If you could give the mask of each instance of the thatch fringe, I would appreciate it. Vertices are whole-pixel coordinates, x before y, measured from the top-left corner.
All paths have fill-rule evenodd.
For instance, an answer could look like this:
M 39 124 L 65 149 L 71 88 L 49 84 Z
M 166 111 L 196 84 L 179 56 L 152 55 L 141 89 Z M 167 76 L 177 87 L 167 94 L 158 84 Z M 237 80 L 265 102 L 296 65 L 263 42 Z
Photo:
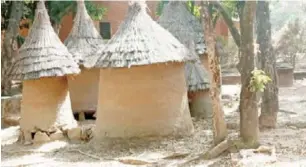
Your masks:
M 177 38 L 181 40 L 182 36 L 188 36 L 192 37 L 195 43 L 195 47 L 197 54 L 202 55 L 206 52 L 206 48 L 204 36 L 204 32 L 203 27 L 199 21 L 195 16 L 191 14 L 187 7 L 186 1 L 170 1 L 164 8 L 161 16 L 159 17 L 158 22 L 161 25 L 169 31 Z
M 131 1 L 128 11 L 128 14 L 116 33 L 111 40 L 109 40 L 105 47 L 96 54 L 96 60 L 94 61 L 88 62 L 88 65 L 93 65 L 98 68 L 113 67 L 128 67 L 140 65 L 145 65 L 158 63 L 175 62 L 182 62 L 194 60 L 187 55 L 188 49 L 182 44 L 170 33 L 159 25 L 147 14 L 145 1 Z
M 96 29 L 93 22 L 88 13 L 83 0 L 79 1 L 77 1 L 77 12 L 74 20 L 74 24 L 72 29 L 69 35 L 65 41 L 65 44 L 72 55 L 74 59 L 79 65 L 83 65 L 84 59 L 86 59 L 92 56 L 92 52 L 104 46 L 104 42 L 103 39 L 99 33 Z
M 185 70 L 186 82 L 188 87 L 188 91 L 190 92 L 194 92 L 209 89 L 210 87 L 210 80 L 208 72 L 206 71 L 200 61 L 196 61 L 198 62 L 187 62 L 185 65 Z
M 38 2 L 34 21 L 29 33 L 24 43 L 19 50 L 19 55 L 14 62 L 14 64 L 12 67 L 12 78 L 18 80 L 26 80 L 37 79 L 41 77 L 49 77 L 62 76 L 70 74 L 76 74 L 80 72 L 77 64 L 73 61 L 72 56 L 67 49 L 62 43 L 52 27 L 43 1 Z

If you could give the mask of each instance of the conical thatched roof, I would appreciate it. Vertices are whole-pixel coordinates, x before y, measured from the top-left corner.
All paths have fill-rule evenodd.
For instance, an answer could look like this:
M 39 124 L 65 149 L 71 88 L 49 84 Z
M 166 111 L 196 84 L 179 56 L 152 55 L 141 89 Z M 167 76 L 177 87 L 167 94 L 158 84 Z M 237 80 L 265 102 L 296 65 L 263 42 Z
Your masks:
M 130 2 L 130 3 L 127 15 L 125 19 L 112 39 L 108 42 L 106 46 L 98 52 L 97 56 L 98 60 L 95 62 L 89 62 L 89 64 L 95 64 L 95 67 L 126 67 L 159 63 L 174 62 L 183 62 L 187 61 L 194 60 L 187 55 L 188 49 L 182 44 L 170 33 L 159 25 L 147 14 L 146 9 L 146 3 L 143 1 Z
M 203 65 L 201 64 L 198 56 L 197 56 L 195 43 L 198 35 L 192 25 L 190 25 L 190 22 L 193 22 L 192 16 L 188 10 L 186 6 L 186 2 L 176 1 L 171 1 L 165 8 L 162 15 L 161 15 L 159 20 L 159 24 L 169 31 L 186 46 L 189 50 L 189 56 L 196 56 L 197 60 L 196 62 L 192 62 L 186 63 L 185 68 L 185 72 L 186 80 L 188 88 L 188 91 L 196 91 L 208 89 L 210 85 L 209 77 L 207 72 Z M 204 44 L 203 42 L 203 46 L 205 46 Z
M 194 39 L 195 45 L 196 43 L 195 47 L 197 54 L 202 55 L 206 52 L 206 47 L 204 37 L 204 32 L 203 27 L 199 21 L 195 16 L 191 14 L 187 7 L 186 1 L 170 1 L 164 8 L 162 14 L 159 18 L 158 23 L 163 27 L 172 33 L 176 38 L 181 39 L 182 34 L 186 35 L 187 34 Z
M 72 29 L 68 37 L 65 41 L 65 44 L 70 52 L 73 56 L 74 60 L 80 65 L 82 65 L 84 61 L 84 59 L 86 59 L 91 56 L 92 56 L 92 52 L 98 49 L 99 48 L 103 47 L 104 42 L 98 31 L 96 29 L 92 20 L 88 14 L 83 0 L 79 1 L 77 1 L 77 12 L 74 20 L 74 24 Z
M 70 74 L 76 74 L 80 72 L 78 65 L 73 61 L 72 56 L 67 49 L 60 40 L 51 25 L 48 14 L 43 1 L 37 2 L 37 7 L 34 21 L 29 34 L 26 39 L 24 43 L 19 50 L 19 55 L 16 59 L 12 68 L 12 78 L 19 80 L 26 80 L 37 79 L 41 77 L 51 77 L 62 76 Z

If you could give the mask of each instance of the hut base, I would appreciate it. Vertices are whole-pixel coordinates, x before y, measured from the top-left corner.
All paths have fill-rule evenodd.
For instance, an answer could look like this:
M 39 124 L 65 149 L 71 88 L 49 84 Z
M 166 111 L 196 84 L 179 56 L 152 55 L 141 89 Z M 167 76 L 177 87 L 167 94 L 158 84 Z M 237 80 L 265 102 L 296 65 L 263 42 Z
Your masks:
M 197 118 L 197 119 L 199 118 L 210 119 L 212 116 L 212 105 L 211 100 L 208 89 L 207 91 L 204 91 L 193 93 L 193 96 L 190 103 L 190 108 L 191 116 Z
M 97 104 L 98 98 L 99 73 L 99 69 L 89 69 L 81 68 L 81 74 L 78 75 L 73 77 L 69 77 L 68 79 L 68 83 L 71 101 L 72 108 L 73 112 L 77 112 L 77 113 L 81 112 L 96 111 Z
M 99 90 L 99 95 L 97 115 L 96 125 L 94 135 L 95 139 L 119 137 L 123 138 L 136 137 L 181 136 L 187 135 L 193 133 L 193 126 L 188 106 L 187 89 L 185 83 L 184 68 L 183 64 L 174 63 L 172 64 L 160 64 L 145 66 L 141 66 L 129 68 L 111 69 L 102 69 L 100 72 L 100 85 L 102 85 Z
M 23 97 L 21 107 L 21 117 L 20 122 L 21 132 L 21 139 L 26 143 L 32 143 L 32 140 L 37 136 L 36 138 L 42 138 L 46 141 L 48 141 L 49 136 L 54 133 L 58 133 L 60 131 L 64 131 L 77 127 L 77 123 L 72 113 L 71 106 L 68 89 L 67 81 L 66 77 L 51 77 L 49 78 L 43 78 L 36 80 L 28 80 L 23 82 Z

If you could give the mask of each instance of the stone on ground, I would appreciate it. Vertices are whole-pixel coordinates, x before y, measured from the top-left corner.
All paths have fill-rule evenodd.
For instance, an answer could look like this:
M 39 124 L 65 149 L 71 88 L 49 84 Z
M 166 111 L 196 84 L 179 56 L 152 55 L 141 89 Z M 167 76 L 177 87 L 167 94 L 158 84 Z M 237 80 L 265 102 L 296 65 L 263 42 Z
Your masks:
M 57 131 L 56 132 L 51 134 L 50 137 L 51 140 L 64 140 L 65 138 L 65 137 L 62 131 L 59 130 Z
M 81 139 L 82 131 L 80 127 L 75 127 L 77 128 L 72 128 L 67 130 L 67 134 L 69 139 L 72 140 L 80 140 Z
M 36 143 L 42 143 L 50 141 L 50 139 L 48 135 L 46 133 L 38 131 L 38 132 L 35 133 L 33 142 Z

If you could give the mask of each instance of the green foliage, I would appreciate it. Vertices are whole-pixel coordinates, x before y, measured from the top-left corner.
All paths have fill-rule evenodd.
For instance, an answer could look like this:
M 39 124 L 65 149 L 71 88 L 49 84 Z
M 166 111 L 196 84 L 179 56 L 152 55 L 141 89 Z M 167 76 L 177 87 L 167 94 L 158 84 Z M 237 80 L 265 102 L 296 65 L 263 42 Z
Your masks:
M 157 6 L 156 13 L 157 16 L 160 16 L 162 13 L 164 6 L 165 5 L 170 1 L 161 0 L 161 2 L 160 0 Z
M 16 38 L 17 43 L 18 45 L 18 47 L 19 49 L 24 42 L 25 40 L 25 38 L 20 35 L 19 34 Z
M 59 24 L 64 16 L 71 12 L 75 15 L 77 8 L 77 2 L 72 0 L 68 0 L 64 1 L 47 1 L 45 2 L 48 13 L 50 17 L 50 20 L 52 24 Z M 103 7 L 91 1 L 85 1 L 86 8 L 89 14 L 93 20 L 101 20 L 107 10 Z M 1 0 L 1 15 L 3 19 L 1 19 L 1 29 L 5 29 L 7 28 L 12 2 L 13 1 L 5 1 Z M 25 19 L 34 20 L 35 12 L 37 1 L 29 0 L 24 0 L 23 14 L 23 18 Z M 19 46 L 21 46 L 24 41 L 23 37 L 19 36 L 17 36 L 17 41 Z
M 72 11 L 73 7 L 75 7 L 75 2 L 71 0 L 66 0 L 68 1 L 46 1 L 46 8 L 48 9 L 48 13 L 50 17 L 51 22 L 57 24 L 61 22 L 62 18 L 70 12 Z
M 48 13 L 50 17 L 51 22 L 54 23 L 59 24 L 64 16 L 71 12 L 75 13 L 77 9 L 77 5 L 76 1 L 71 0 L 68 0 L 64 1 L 45 1 L 47 10 L 48 8 Z M 95 2 L 89 1 L 85 1 L 85 3 L 87 10 L 89 14 L 93 20 L 101 20 L 107 10 L 103 6 L 93 3 Z M 7 26 L 10 13 L 10 9 L 12 2 L 13 1 L 1 1 L 1 15 L 3 19 L 1 21 L 1 28 L 5 30 Z M 34 19 L 36 6 L 37 1 L 29 0 L 24 0 L 23 17 L 32 20 Z
M 267 84 L 272 81 L 269 76 L 267 76 L 265 72 L 263 70 L 259 70 L 256 68 L 251 72 L 252 74 L 252 76 L 250 82 L 250 91 L 255 92 L 263 92 L 266 86 L 266 84 Z
M 238 8 L 241 4 L 240 5 L 240 1 L 227 0 L 223 1 L 225 0 L 221 1 L 221 5 L 227 10 L 229 15 L 231 16 L 229 17 L 237 18 L 239 17 L 238 12 Z
M 69 0 L 65 1 L 47 1 L 46 3 L 46 7 L 47 5 L 49 15 L 51 20 L 56 23 L 60 23 L 62 18 L 69 13 L 72 12 L 75 14 L 77 10 L 77 2 L 72 0 Z M 100 5 L 94 4 L 94 2 L 90 1 L 85 1 L 85 5 L 87 10 L 89 14 L 93 20 L 101 20 L 106 11 L 106 8 L 105 8 Z
M 195 2 L 191 0 L 188 0 L 187 3 L 188 10 L 195 16 L 198 18 L 200 18 L 200 11 L 201 7 L 197 5 L 192 4 Z
M 107 10 L 108 9 L 104 7 L 100 4 L 94 4 L 94 2 L 92 1 L 85 1 L 85 5 L 87 10 L 89 14 L 93 20 L 102 20 L 103 16 L 106 14 Z

